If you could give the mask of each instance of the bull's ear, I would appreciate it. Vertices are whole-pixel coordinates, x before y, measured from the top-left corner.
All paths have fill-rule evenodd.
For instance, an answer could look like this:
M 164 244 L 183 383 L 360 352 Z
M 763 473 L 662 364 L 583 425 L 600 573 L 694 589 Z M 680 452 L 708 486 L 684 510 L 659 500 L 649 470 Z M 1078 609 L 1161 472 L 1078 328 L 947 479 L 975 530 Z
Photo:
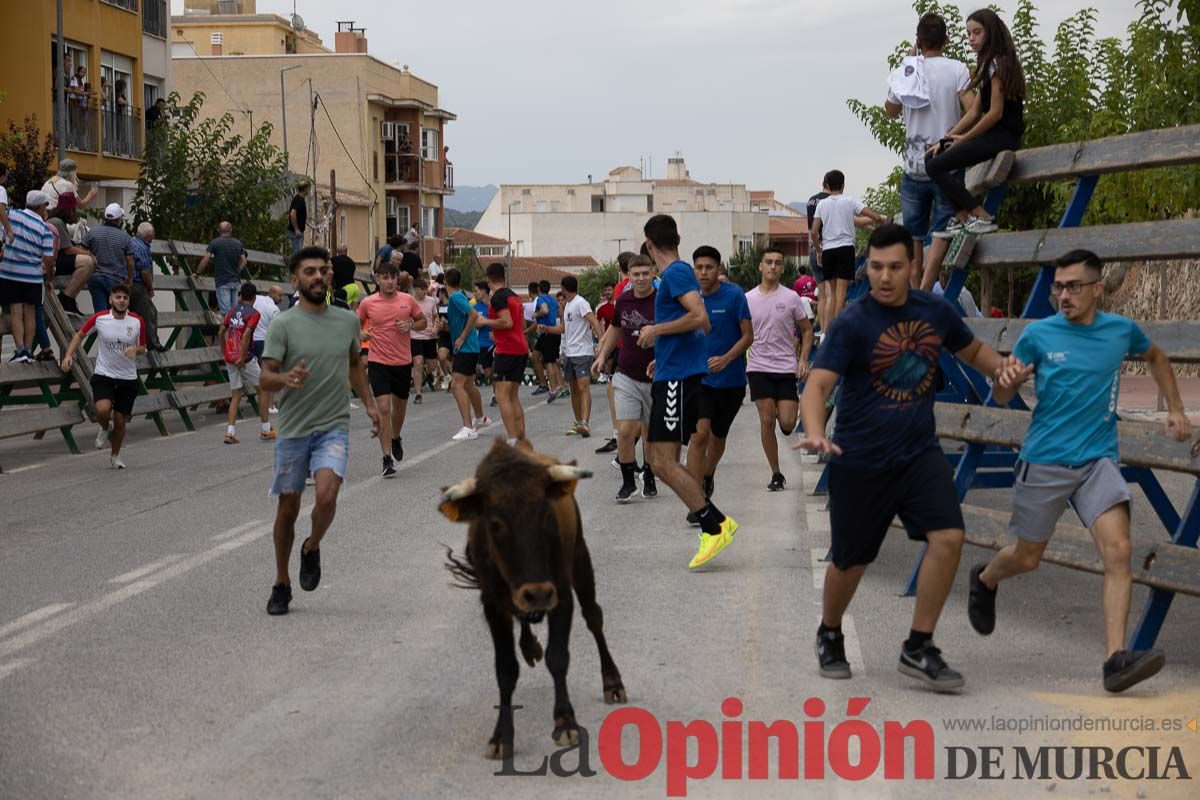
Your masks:
M 438 509 L 446 518 L 452 521 L 467 521 L 478 514 L 482 508 L 482 500 L 476 492 L 476 479 L 472 477 L 450 486 L 443 487 Z
M 551 496 L 559 496 L 573 494 L 578 481 L 593 476 L 591 471 L 579 467 L 573 464 L 556 464 L 549 467 L 550 481 L 548 492 Z

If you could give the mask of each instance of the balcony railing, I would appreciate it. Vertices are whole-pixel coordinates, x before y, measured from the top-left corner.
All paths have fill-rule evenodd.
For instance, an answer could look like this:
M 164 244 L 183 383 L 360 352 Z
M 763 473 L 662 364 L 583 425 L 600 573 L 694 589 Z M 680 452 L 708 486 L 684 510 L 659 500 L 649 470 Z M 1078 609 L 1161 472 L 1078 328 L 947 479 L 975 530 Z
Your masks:
M 453 192 L 454 186 L 454 170 L 452 164 L 447 163 L 445 166 L 444 177 L 444 188 Z
M 165 39 L 168 31 L 169 11 L 167 0 L 145 0 L 142 9 L 142 27 L 144 33 Z
M 138 12 L 139 4 L 138 0 L 102 0 L 102 2 L 131 11 Z
M 142 155 L 143 126 L 141 109 L 129 105 L 121 106 L 108 101 L 103 104 L 101 111 L 103 122 L 103 152 L 108 155 L 140 159 Z
M 385 177 L 385 183 L 391 184 L 402 183 L 419 183 L 420 160 L 413 154 L 388 154 L 384 155 Z
M 71 150 L 94 153 L 99 151 L 98 121 L 98 106 L 94 95 L 69 94 L 66 100 L 66 138 L 65 147 Z M 53 112 L 57 115 L 59 106 L 55 103 Z

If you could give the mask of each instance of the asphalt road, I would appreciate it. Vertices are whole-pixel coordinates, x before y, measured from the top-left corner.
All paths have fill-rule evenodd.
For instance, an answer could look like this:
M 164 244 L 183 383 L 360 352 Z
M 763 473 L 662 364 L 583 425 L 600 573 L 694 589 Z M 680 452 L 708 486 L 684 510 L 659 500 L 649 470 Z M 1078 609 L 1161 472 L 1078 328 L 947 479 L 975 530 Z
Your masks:
M 149 423 L 138 422 L 124 457 L 130 469 L 112 472 L 103 453 L 69 457 L 59 441 L 2 442 L 0 485 L 0 798 L 397 798 L 662 797 L 684 767 L 667 768 L 671 755 L 695 765 L 705 754 L 668 722 L 702 720 L 724 733 L 721 722 L 823 721 L 825 741 L 836 739 L 851 697 L 870 698 L 860 717 L 877 732 L 888 722 L 929 722 L 937 780 L 912 780 L 915 755 L 905 758 L 907 781 L 885 780 L 882 765 L 865 781 L 842 780 L 827 766 L 824 780 L 781 780 L 773 747 L 768 780 L 730 777 L 736 757 L 685 785 L 688 797 L 1084 797 L 1197 797 L 1196 780 L 1015 780 L 1016 746 L 1160 746 L 1160 770 L 1175 746 L 1192 777 L 1200 771 L 1200 733 L 1129 730 L 1130 725 L 1185 723 L 1200 714 L 1200 658 L 1194 598 L 1179 598 L 1159 640 L 1170 660 L 1161 676 L 1118 698 L 1101 691 L 1102 631 L 1099 578 L 1048 566 L 1001 589 L 999 629 L 987 640 L 972 633 L 965 617 L 966 566 L 985 555 L 969 546 L 936 641 L 968 680 L 962 696 L 933 696 L 896 672 L 899 642 L 907 633 L 913 600 L 900 596 L 916 547 L 894 534 L 864 581 L 847 623 L 854 680 L 833 683 L 817 676 L 812 650 L 828 525 L 822 499 L 808 496 L 820 468 L 786 452 L 787 491 L 769 495 L 753 407 L 743 407 L 717 480 L 717 502 L 743 524 L 734 544 L 701 574 L 687 572 L 696 534 L 683 525 L 684 508 L 663 485 L 659 498 L 615 507 L 616 475 L 593 450 L 602 440 L 566 438 L 567 402 L 547 406 L 523 391 L 531 436 L 539 449 L 596 469 L 578 493 L 610 646 L 634 706 L 653 714 L 665 751 L 645 779 L 623 782 L 601 760 L 597 746 L 605 715 L 595 646 L 578 616 L 573 629 L 570 686 L 578 720 L 588 731 L 590 777 L 497 777 L 503 765 L 482 759 L 497 700 L 490 639 L 473 593 L 448 587 L 442 543 L 461 549 L 466 528 L 444 520 L 434 509 L 438 488 L 470 474 L 494 433 L 474 442 L 450 443 L 458 424 L 447 394 L 427 395 L 424 406 L 410 407 L 402 469 L 394 481 L 378 478 L 379 452 L 360 411 L 355 417 L 349 471 L 332 531 L 323 546 L 323 580 L 316 593 L 296 592 L 290 616 L 272 619 L 264 612 L 273 574 L 270 542 L 272 447 L 254 440 L 255 422 L 242 422 L 242 445 L 223 446 L 219 419 L 207 417 L 197 433 L 158 439 Z M 532 771 L 552 753 L 552 683 L 546 669 L 521 666 L 513 770 Z M 948 747 L 1000 746 L 1005 778 L 949 780 Z M 1083 719 L 1126 731 L 998 731 L 992 717 L 1045 727 Z M 640 758 L 634 727 L 625 729 L 621 753 L 628 765 Z M 1143 502 L 1134 509 L 1144 535 L 1158 536 Z M 1180 506 L 1190 486 L 1165 476 L 1167 490 Z M 994 490 L 970 500 L 1003 509 L 1006 493 Z M 986 724 L 991 731 L 950 731 L 946 724 Z M 742 701 L 741 714 L 722 714 L 728 696 Z M 598 387 L 595 420 L 608 416 Z M 811 697 L 824 701 L 825 713 L 812 716 Z M 562 757 L 567 770 L 578 765 L 578 752 Z

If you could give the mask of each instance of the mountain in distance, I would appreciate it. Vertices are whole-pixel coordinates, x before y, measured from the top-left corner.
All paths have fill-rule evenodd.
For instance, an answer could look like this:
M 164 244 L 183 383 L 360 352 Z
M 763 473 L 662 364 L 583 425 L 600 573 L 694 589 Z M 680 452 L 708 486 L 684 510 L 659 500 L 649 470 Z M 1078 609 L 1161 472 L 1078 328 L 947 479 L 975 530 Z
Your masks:
M 497 186 L 493 185 L 479 186 L 461 186 L 455 186 L 455 193 L 446 199 L 446 208 L 458 211 L 484 211 L 498 190 Z
M 469 229 L 473 230 L 482 215 L 483 211 L 460 211 L 450 208 L 445 208 L 445 225 L 448 227 L 455 227 Z
M 806 212 L 806 201 L 794 201 L 787 204 L 789 208 L 802 212 Z

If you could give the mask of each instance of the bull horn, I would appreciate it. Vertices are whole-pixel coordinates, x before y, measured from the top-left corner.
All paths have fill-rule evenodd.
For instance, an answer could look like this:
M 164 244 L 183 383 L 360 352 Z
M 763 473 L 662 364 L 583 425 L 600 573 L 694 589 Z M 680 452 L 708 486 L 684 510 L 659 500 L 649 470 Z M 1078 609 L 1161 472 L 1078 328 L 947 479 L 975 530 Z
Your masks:
M 564 464 L 557 464 L 549 467 L 550 479 L 557 482 L 570 482 L 592 477 L 593 473 L 589 470 L 584 469 L 574 465 Z
M 470 477 L 450 486 L 444 488 L 442 495 L 441 502 L 457 501 L 474 494 L 477 488 L 475 477 Z

